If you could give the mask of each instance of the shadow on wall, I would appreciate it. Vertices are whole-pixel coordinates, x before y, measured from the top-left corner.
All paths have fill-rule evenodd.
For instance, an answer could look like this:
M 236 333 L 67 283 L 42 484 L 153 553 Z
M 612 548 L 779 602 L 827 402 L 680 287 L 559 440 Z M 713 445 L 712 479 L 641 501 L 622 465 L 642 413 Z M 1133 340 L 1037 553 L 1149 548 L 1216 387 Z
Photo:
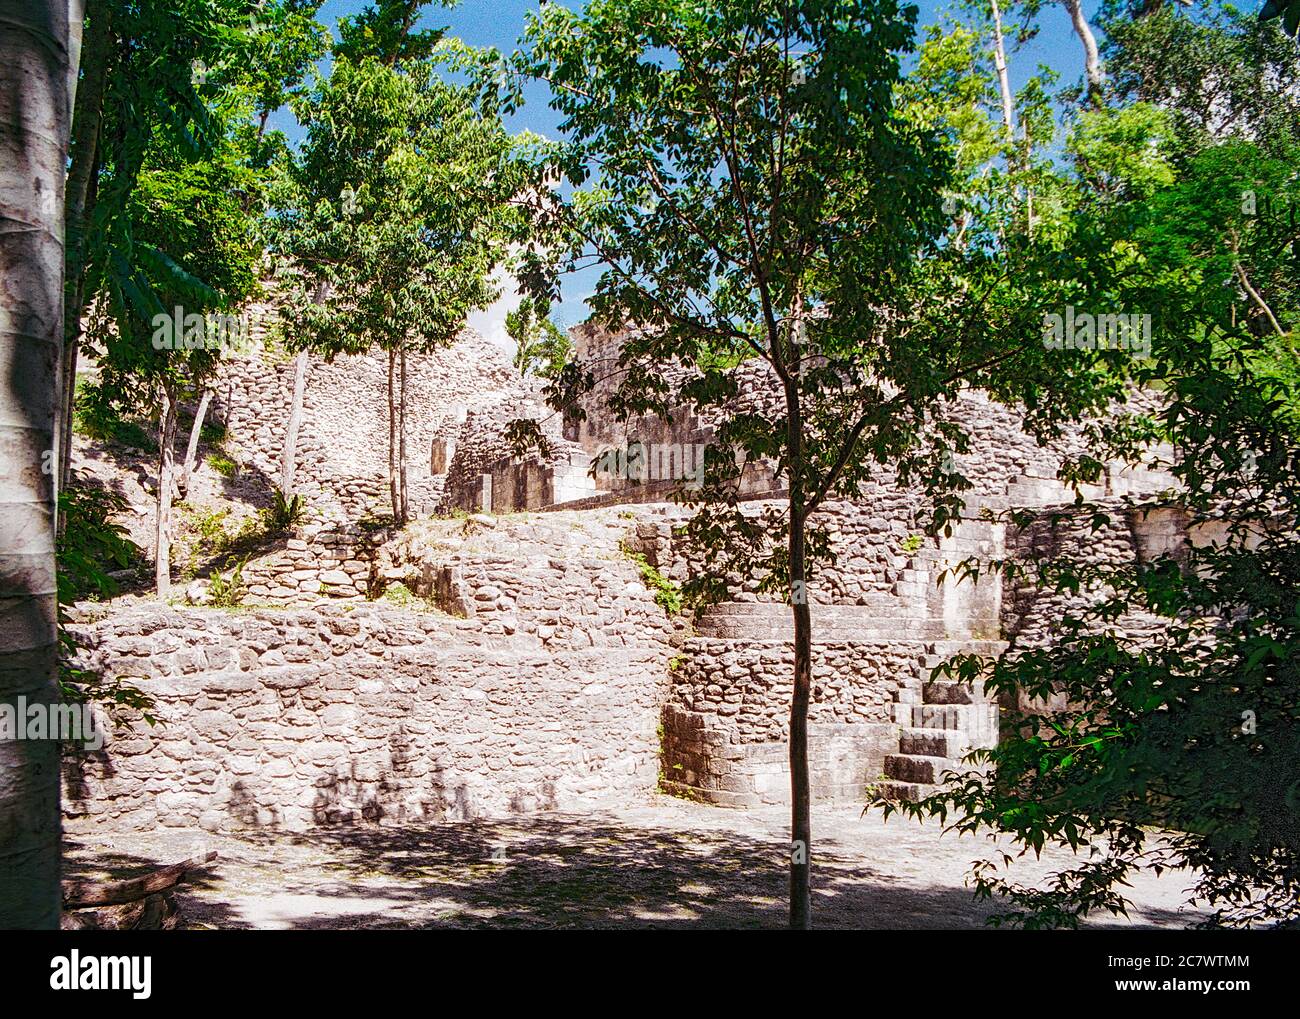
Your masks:
M 114 779 L 117 773 L 110 753 L 105 749 L 93 751 L 83 750 L 70 750 L 65 747 L 60 762 L 63 784 L 63 809 L 65 816 L 72 816 L 84 812 L 87 803 L 94 798 L 95 793 L 87 779 L 88 772 L 93 764 L 96 783 Z
M 377 770 L 371 765 L 353 759 L 341 764 L 334 772 L 317 779 L 309 813 L 312 824 L 319 827 L 477 820 L 484 812 L 468 779 L 449 777 L 444 767 L 435 763 L 426 777 L 416 780 L 403 775 L 411 756 L 409 745 L 391 745 L 391 770 Z M 258 796 L 244 779 L 234 781 L 224 808 L 238 829 L 278 829 L 287 823 L 284 808 Z M 518 785 L 509 795 L 508 809 L 511 814 L 521 815 L 558 809 L 556 785 L 547 778 L 531 786 Z

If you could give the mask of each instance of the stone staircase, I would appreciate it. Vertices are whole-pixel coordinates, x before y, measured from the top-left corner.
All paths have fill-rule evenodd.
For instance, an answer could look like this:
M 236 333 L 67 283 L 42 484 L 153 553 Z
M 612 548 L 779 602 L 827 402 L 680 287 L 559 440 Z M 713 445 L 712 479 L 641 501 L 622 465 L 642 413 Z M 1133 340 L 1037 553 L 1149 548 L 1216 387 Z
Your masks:
M 955 654 L 972 653 L 995 657 L 1007 648 L 1006 641 L 954 640 L 936 642 L 928 648 L 921 672 L 920 690 L 900 688 L 898 702 L 893 707 L 894 719 L 900 726 L 900 753 L 885 757 L 885 780 L 877 790 L 880 797 L 918 802 L 936 791 L 946 772 L 971 770 L 961 759 L 973 749 L 995 746 L 998 738 L 998 704 L 987 697 L 979 680 L 969 684 L 949 678 L 931 679 L 932 671 Z

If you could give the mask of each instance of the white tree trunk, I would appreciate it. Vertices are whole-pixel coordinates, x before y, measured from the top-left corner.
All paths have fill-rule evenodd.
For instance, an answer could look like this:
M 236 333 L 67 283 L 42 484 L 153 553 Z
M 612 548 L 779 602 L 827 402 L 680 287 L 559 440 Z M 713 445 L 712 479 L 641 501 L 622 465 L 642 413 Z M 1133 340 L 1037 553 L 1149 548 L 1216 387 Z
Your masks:
M 1081 0 L 1063 0 L 1070 15 L 1073 26 L 1083 45 L 1085 53 L 1085 70 L 1089 97 L 1095 103 L 1099 103 L 1101 99 L 1104 79 L 1104 74 L 1100 59 L 1098 45 L 1090 26 L 1083 12 Z
M 406 417 L 407 383 L 407 356 L 405 346 L 400 350 L 400 370 L 399 379 L 400 389 L 398 407 L 398 468 L 400 517 L 398 523 L 403 525 L 409 520 L 409 506 L 407 482 Z
M 170 549 L 172 506 L 172 493 L 175 482 L 174 448 L 177 425 L 177 408 L 175 396 L 164 386 L 161 390 L 161 415 L 159 433 L 159 472 L 156 505 L 155 553 L 156 565 L 156 593 L 159 598 L 166 598 L 170 592 Z
M 1005 136 L 1009 145 L 1014 145 L 1015 125 L 1014 99 L 1009 82 L 1008 65 L 1005 48 L 1001 11 L 997 0 L 991 0 L 991 11 L 993 28 L 995 64 L 999 85 L 1001 99 L 1003 123 Z
M 57 603 L 55 566 L 58 376 L 61 357 L 64 265 L 63 195 L 69 132 L 69 9 L 67 0 L 0 0 L 0 245 L 0 462 L 5 466 L 0 475 L 0 703 L 17 712 L 20 698 L 29 706 L 57 701 Z M 61 910 L 59 744 L 51 739 L 0 739 L 0 929 L 57 929 Z
M 188 495 L 188 488 L 195 461 L 202 428 L 213 394 L 212 389 L 204 388 L 201 399 L 193 420 L 187 445 L 186 453 L 181 472 L 181 478 L 178 487 L 182 495 Z
M 290 410 L 283 449 L 279 485 L 280 490 L 286 500 L 291 500 L 293 493 L 296 469 L 296 450 L 302 416 L 309 353 L 305 349 L 296 355 L 294 367 L 294 379 Z
M 391 348 L 388 352 L 388 365 L 387 388 L 389 432 L 388 455 L 388 468 L 391 510 L 395 522 L 400 523 L 400 505 L 396 462 L 397 452 L 396 430 L 397 426 L 397 413 L 395 393 L 396 351 Z
M 98 177 L 98 151 L 104 92 L 112 38 L 108 5 L 101 0 L 92 9 L 93 18 L 89 37 L 83 41 L 80 27 L 76 33 L 76 44 L 83 74 L 76 96 L 77 102 L 69 101 L 73 110 L 70 141 L 70 162 L 65 189 L 65 254 L 64 343 L 61 379 L 61 412 L 59 484 L 66 487 L 71 476 L 72 427 L 79 342 L 86 299 L 84 284 L 86 256 L 85 243 L 86 224 Z M 76 71 L 70 74 L 70 82 L 77 82 Z M 71 0 L 75 6 L 83 0 Z

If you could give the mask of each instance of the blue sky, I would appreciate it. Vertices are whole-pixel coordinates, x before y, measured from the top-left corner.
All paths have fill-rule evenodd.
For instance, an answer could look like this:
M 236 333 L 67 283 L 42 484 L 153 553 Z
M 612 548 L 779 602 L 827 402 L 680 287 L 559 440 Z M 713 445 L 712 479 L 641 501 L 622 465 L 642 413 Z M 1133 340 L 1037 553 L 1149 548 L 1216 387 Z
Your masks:
M 450 33 L 475 46 L 493 46 L 506 51 L 512 50 L 523 29 L 526 13 L 537 9 L 539 0 L 464 0 L 449 10 L 431 4 L 418 27 L 448 26 Z M 1061 84 L 1073 83 L 1082 77 L 1082 49 L 1063 6 L 1047 3 L 1039 21 L 1042 28 L 1038 37 L 1010 60 L 1013 87 L 1018 88 L 1041 63 L 1061 73 Z M 586 317 L 584 302 L 594 288 L 599 271 L 589 270 L 566 281 L 563 304 L 555 309 L 555 320 L 566 327 L 576 324 Z M 507 125 L 513 130 L 529 129 L 540 134 L 554 134 L 558 118 L 546 105 L 544 89 L 538 88 L 535 96 Z M 508 346 L 503 327 L 504 313 L 518 303 L 508 284 L 502 299 L 494 307 L 471 317 L 470 324 L 496 343 Z M 365 6 L 365 0 L 325 0 L 317 18 L 333 30 L 338 19 L 355 14 Z M 914 0 L 919 10 L 918 30 L 938 21 L 942 12 L 952 6 L 951 0 Z M 284 110 L 274 124 L 293 137 L 297 135 L 290 115 Z M 1090 18 L 1095 16 L 1101 0 L 1086 0 L 1084 7 Z M 565 0 L 565 6 L 577 6 L 582 0 Z

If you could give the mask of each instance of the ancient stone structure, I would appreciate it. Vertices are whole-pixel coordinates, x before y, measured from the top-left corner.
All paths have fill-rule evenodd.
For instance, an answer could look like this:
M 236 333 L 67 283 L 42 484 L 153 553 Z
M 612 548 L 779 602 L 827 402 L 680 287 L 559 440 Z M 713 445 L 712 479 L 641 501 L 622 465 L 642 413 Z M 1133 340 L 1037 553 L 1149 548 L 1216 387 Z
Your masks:
M 448 614 L 426 604 L 404 609 L 383 603 L 237 612 L 144 604 L 75 624 L 89 667 L 132 682 L 155 699 L 159 724 L 119 726 L 102 751 L 68 756 L 65 788 L 70 828 L 105 820 L 122 827 L 277 825 L 292 829 L 350 820 L 400 822 L 569 807 L 655 787 L 659 764 L 658 710 L 663 701 L 673 629 L 604 525 L 554 518 L 554 535 L 518 556 L 518 528 L 462 544 L 453 562 L 465 585 L 469 614 Z M 403 558 L 389 569 L 419 569 Z
M 357 355 L 340 355 L 332 361 L 310 355 L 305 378 L 302 425 L 297 444 L 295 488 L 317 512 L 334 521 L 353 521 L 388 510 L 387 357 L 378 351 Z M 409 453 L 408 482 L 413 511 L 431 513 L 442 500 L 446 468 L 436 457 L 439 450 L 444 457 L 470 416 L 490 414 L 491 409 L 520 400 L 530 391 L 502 351 L 468 329 L 454 347 L 432 353 L 408 355 L 407 445 Z M 213 384 L 215 396 L 212 416 L 226 424 L 230 449 L 242 458 L 244 469 L 262 474 L 270 486 L 278 479 L 294 383 L 294 357 L 274 343 L 275 308 L 258 303 L 250 310 L 252 349 L 248 356 L 224 360 Z
M 617 423 L 595 404 L 581 425 L 560 421 L 498 352 L 469 335 L 456 348 L 413 365 L 410 449 L 428 449 L 412 479 L 418 509 L 439 506 L 452 516 L 419 520 L 400 533 L 360 525 L 381 498 L 386 467 L 385 366 L 377 357 L 311 363 L 298 471 L 321 518 L 247 565 L 250 609 L 235 612 L 143 605 L 84 615 L 75 628 L 86 647 L 83 665 L 138 684 L 157 699 L 162 728 L 128 724 L 98 754 L 69 761 L 68 796 L 73 826 L 106 816 L 121 825 L 306 826 L 354 819 L 393 822 L 572 806 L 595 798 L 661 789 L 736 807 L 788 799 L 787 723 L 792 661 L 790 610 L 758 592 L 754 578 L 736 583 L 728 600 L 694 616 L 667 616 L 652 588 L 687 576 L 693 553 L 675 531 L 687 512 L 667 499 L 679 481 L 591 472 L 592 459 L 631 440 L 680 449 L 709 443 L 713 424 L 683 410 L 671 419 Z M 999 709 L 979 687 L 934 674 L 953 653 L 985 654 L 1043 639 L 1067 606 L 1026 585 L 1004 590 L 996 574 L 960 583 L 946 571 L 971 555 L 992 561 L 1035 551 L 1081 550 L 1096 561 L 1146 556 L 1178 546 L 1186 530 L 1174 510 L 1117 508 L 1112 526 L 1096 536 L 1080 522 L 1050 518 L 1074 496 L 1056 477 L 1064 450 L 1039 447 L 1014 412 L 972 392 L 947 408 L 972 437 L 956 467 L 972 481 L 967 517 L 944 539 L 922 537 L 920 496 L 883 475 L 852 502 L 828 504 L 818 512 L 838 557 L 813 579 L 814 686 L 810 717 L 811 778 L 817 798 L 864 802 L 871 793 L 920 797 L 969 750 L 997 740 Z M 257 469 L 274 477 L 292 382 L 291 365 L 267 353 L 228 369 L 218 411 Z M 1172 480 L 1158 471 L 1115 465 L 1090 495 L 1115 497 L 1160 491 Z M 536 421 L 550 449 L 516 460 L 506 441 L 507 424 L 522 417 Z M 781 505 L 779 482 L 761 469 L 746 478 L 747 511 Z M 580 357 L 611 357 L 619 338 L 586 326 L 576 332 Z M 1040 519 L 1020 531 L 979 514 L 1013 508 L 1039 508 Z M 762 374 L 747 368 L 747 385 L 763 387 Z M 1128 620 L 1139 635 L 1152 620 Z

